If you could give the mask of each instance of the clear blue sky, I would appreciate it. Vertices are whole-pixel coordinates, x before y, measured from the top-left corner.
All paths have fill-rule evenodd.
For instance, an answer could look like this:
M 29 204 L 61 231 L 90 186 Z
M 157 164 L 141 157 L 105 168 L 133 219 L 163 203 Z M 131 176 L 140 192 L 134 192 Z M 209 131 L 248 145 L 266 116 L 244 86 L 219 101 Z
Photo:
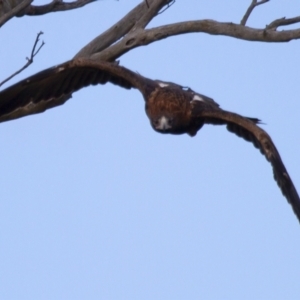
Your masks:
M 205 126 L 196 137 L 159 135 L 153 131 L 145 114 L 143 99 L 137 91 L 128 91 L 112 85 L 87 88 L 73 95 L 73 99 L 64 105 L 42 114 L 0 124 L 0 175 L 0 299 L 252 299 L 300 299 L 300 225 L 273 179 L 271 166 L 252 145 L 230 133 L 223 127 Z M 145 47 L 141 47 L 121 57 L 121 64 L 150 78 L 176 82 L 190 87 L 213 98 L 225 109 L 264 120 L 263 128 L 271 135 L 296 186 L 300 191 L 300 152 L 299 131 L 300 95 L 299 72 L 299 41 L 282 44 L 264 44 L 202 34 L 191 34 L 171 38 Z M 94 3 L 78 10 L 39 17 L 14 18 L 0 29 L 1 80 L 25 64 L 25 57 L 29 55 L 37 32 L 43 30 L 46 44 L 36 58 L 34 64 L 14 80 L 10 84 L 43 69 L 70 59 L 89 41 L 113 24 L 141 0 L 107 1 Z M 178 2 L 149 25 L 153 26 L 192 19 L 208 19 L 239 22 L 251 0 L 214 1 L 186 0 Z M 275 18 L 299 16 L 299 2 L 294 0 L 284 2 L 275 0 L 256 9 L 248 22 L 251 27 L 263 27 Z

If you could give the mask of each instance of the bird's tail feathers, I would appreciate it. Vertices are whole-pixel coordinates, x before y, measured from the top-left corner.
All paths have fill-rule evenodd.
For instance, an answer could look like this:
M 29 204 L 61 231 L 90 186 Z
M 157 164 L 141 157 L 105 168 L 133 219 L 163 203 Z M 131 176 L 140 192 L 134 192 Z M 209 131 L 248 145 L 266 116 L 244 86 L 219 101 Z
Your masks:
M 246 117 L 246 118 L 256 124 L 266 124 L 264 123 L 259 119 L 257 118 Z

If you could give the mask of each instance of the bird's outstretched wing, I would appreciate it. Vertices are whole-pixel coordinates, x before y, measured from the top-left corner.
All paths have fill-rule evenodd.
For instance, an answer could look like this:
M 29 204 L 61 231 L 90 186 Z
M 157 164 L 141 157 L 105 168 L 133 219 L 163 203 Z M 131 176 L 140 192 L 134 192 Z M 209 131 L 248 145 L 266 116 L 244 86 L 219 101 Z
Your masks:
M 259 121 L 258 119 L 254 119 L 243 117 L 237 114 L 219 109 L 204 109 L 199 106 L 199 103 L 196 103 L 193 108 L 193 118 L 200 118 L 206 124 L 222 125 L 227 125 L 227 129 L 232 132 L 248 141 L 252 142 L 257 149 L 258 147 L 261 152 L 271 164 L 273 169 L 274 178 L 283 194 L 291 205 L 300 223 L 300 201 L 299 196 L 293 183 L 271 138 L 263 129 L 256 125 Z
M 42 112 L 49 108 L 62 104 L 56 99 L 69 95 L 82 88 L 90 85 L 105 84 L 109 82 L 127 89 L 134 88 L 139 88 L 143 81 L 143 77 L 138 74 L 116 64 L 107 62 L 98 62 L 87 59 L 75 59 L 45 70 L 38 73 L 19 82 L 0 92 L 0 122 L 14 119 L 34 113 Z
M 149 98 L 157 96 L 160 87 L 168 86 L 169 84 L 149 79 L 142 76 L 116 64 L 107 62 L 98 62 L 87 59 L 75 59 L 45 70 L 34 75 L 0 92 L 0 122 L 11 120 L 24 116 L 45 111 L 45 110 L 64 103 L 72 93 L 82 88 L 90 85 L 105 84 L 109 82 L 127 89 L 136 88 L 142 93 L 147 102 Z M 191 105 L 191 111 L 192 115 L 187 114 L 187 124 L 196 124 L 196 126 L 191 132 L 195 135 L 196 131 L 200 129 L 203 123 L 219 125 L 226 124 L 229 131 L 233 132 L 247 140 L 252 142 L 265 156 L 272 165 L 275 179 L 284 195 L 288 200 L 300 222 L 300 199 L 276 148 L 268 134 L 255 124 L 260 120 L 256 119 L 246 118 L 236 114 L 222 110 L 212 99 L 194 92 L 188 88 L 186 101 L 182 102 L 184 108 L 187 104 Z M 190 133 L 188 127 L 180 133 Z M 191 122 L 194 118 L 195 122 Z

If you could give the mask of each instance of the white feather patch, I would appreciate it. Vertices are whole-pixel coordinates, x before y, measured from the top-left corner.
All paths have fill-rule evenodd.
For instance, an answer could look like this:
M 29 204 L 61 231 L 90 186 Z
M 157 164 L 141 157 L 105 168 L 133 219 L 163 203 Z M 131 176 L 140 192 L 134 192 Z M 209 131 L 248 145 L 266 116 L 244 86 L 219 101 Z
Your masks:
M 171 128 L 173 126 L 170 126 L 168 118 L 164 116 L 162 116 L 158 121 L 158 126 L 157 124 L 156 129 L 162 130 L 166 130 Z
M 163 88 L 169 86 L 169 84 L 160 82 L 159 83 L 158 82 L 159 86 Z
M 204 101 L 204 99 L 198 95 L 196 93 L 193 98 L 193 101 Z

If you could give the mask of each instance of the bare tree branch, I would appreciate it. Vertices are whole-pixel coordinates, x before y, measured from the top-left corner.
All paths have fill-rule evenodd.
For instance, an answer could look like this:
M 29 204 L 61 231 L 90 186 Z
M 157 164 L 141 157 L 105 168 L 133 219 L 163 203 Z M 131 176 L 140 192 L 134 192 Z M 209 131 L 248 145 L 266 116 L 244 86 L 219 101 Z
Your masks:
M 256 29 L 244 26 L 239 24 L 218 22 L 211 20 L 202 20 L 198 21 L 191 21 L 176 23 L 145 30 L 141 29 L 131 32 L 120 41 L 99 53 L 97 53 L 91 56 L 92 59 L 108 60 L 109 61 L 114 60 L 132 49 L 140 46 L 144 46 L 157 41 L 173 36 L 182 34 L 199 32 L 206 33 L 213 35 L 221 35 L 233 37 L 239 39 L 251 41 L 272 42 L 287 42 L 293 40 L 300 39 L 300 29 L 281 31 L 276 31 L 268 29 Z
M 245 14 L 242 19 L 240 23 L 241 25 L 245 25 L 250 15 L 256 6 L 258 6 L 267 2 L 269 2 L 269 0 L 262 0 L 258 2 L 257 0 L 252 0 L 252 1 Z
M 131 30 L 132 28 L 140 17 L 140 16 L 144 14 L 148 8 L 145 4 L 145 2 L 143 2 L 138 5 L 126 15 L 119 21 L 107 30 L 98 36 L 85 46 L 76 54 L 74 58 L 81 57 L 87 57 L 94 53 L 99 52 L 106 48 L 118 40 Z
M 300 39 L 300 29 L 281 31 L 273 30 L 280 26 L 288 25 L 300 22 L 300 17 L 288 19 L 279 19 L 272 22 L 263 29 L 258 29 L 244 26 L 252 11 L 258 5 L 268 2 L 270 0 L 253 1 L 243 19 L 240 24 L 220 22 L 212 20 L 205 20 L 189 21 L 166 25 L 150 29 L 144 29 L 147 25 L 159 12 L 165 6 L 169 7 L 175 0 L 142 0 L 142 2 L 133 9 L 122 19 L 83 48 L 76 54 L 75 58 L 82 57 L 86 57 L 97 60 L 113 61 L 129 51 L 137 47 L 146 45 L 172 36 L 190 33 L 205 33 L 213 35 L 221 35 L 249 41 L 272 42 L 286 42 L 296 39 Z M 44 104 L 31 107 L 23 114 L 27 115 L 44 111 L 49 108 L 55 107 L 64 103 L 71 98 L 71 95 L 66 95 L 60 98 L 52 99 Z
M 29 5 L 31 4 L 33 0 L 24 0 L 16 6 L 0 17 L 0 27 L 13 17 L 20 13 L 22 11 Z
M 173 2 L 173 0 L 155 0 L 150 3 L 150 6 L 143 16 L 141 16 L 141 17 L 136 24 L 133 30 L 136 28 L 145 28 L 148 24 L 158 13 L 164 6 L 170 4 L 168 3 Z
M 289 25 L 293 24 L 298 23 L 300 22 L 300 16 L 296 17 L 287 19 L 285 17 L 275 20 L 268 25 L 267 24 L 266 29 L 271 29 L 276 30 L 278 27 L 283 26 Z
M 108 47 L 121 38 L 130 31 L 145 14 L 148 16 L 144 19 L 137 26 L 146 26 L 151 19 L 149 21 L 149 16 L 154 17 L 156 11 L 171 1 L 169 0 L 147 0 L 147 2 L 143 1 L 132 10 L 124 17 L 110 28 L 101 34 L 84 47 L 76 54 L 74 58 L 81 57 L 88 57 L 95 53 L 99 52 Z M 153 5 L 156 9 L 153 11 L 152 7 Z M 149 13 L 148 11 L 151 6 L 151 10 Z
M 158 12 L 158 14 L 162 14 L 164 12 L 174 4 L 175 4 L 175 1 L 177 0 L 173 0 L 171 1 L 167 4 L 167 8 L 166 6 L 162 11 Z
M 82 7 L 88 4 L 97 1 L 95 0 L 79 0 L 72 2 L 65 2 L 61 0 L 53 0 L 51 3 L 44 5 L 39 6 L 31 5 L 25 10 L 23 15 L 35 16 L 42 15 L 53 12 L 63 11 L 75 9 Z
M 37 49 L 37 43 L 38 45 L 40 35 L 44 34 L 42 33 L 44 32 L 39 32 L 37 35 L 36 39 L 31 52 L 30 58 L 26 57 L 27 61 L 27 62 L 22 68 L 17 71 L 1 82 L 0 81 L 0 86 L 1 86 L 15 76 L 20 73 L 25 69 L 31 64 L 33 63 L 33 59 L 38 53 L 45 43 L 43 41 L 41 44 Z

